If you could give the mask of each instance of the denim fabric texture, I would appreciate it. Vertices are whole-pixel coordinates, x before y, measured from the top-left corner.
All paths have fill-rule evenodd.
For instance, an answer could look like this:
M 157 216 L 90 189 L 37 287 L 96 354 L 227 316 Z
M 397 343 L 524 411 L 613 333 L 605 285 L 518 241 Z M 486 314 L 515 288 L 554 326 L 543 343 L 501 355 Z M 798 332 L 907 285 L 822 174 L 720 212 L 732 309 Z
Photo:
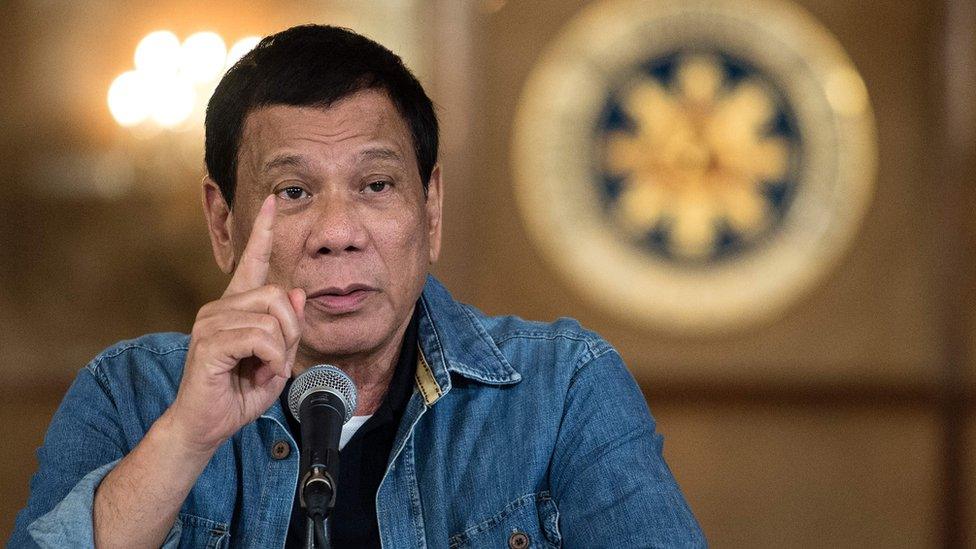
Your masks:
M 662 456 L 662 442 L 639 388 L 613 347 L 569 318 L 545 325 L 512 317 L 488 317 L 472 307 L 456 302 L 439 282 L 429 276 L 420 302 L 419 357 L 415 389 L 405 410 L 375 505 L 383 547 L 503 547 L 528 541 L 531 547 L 702 547 L 706 540 Z M 92 502 L 98 483 L 139 440 L 176 397 L 189 341 L 187 334 L 152 334 L 110 347 L 81 370 L 56 413 L 38 455 L 39 469 L 32 479 L 29 504 L 18 516 L 9 547 L 85 547 L 93 545 Z M 299 452 L 286 427 L 285 413 L 277 400 L 260 418 L 244 427 L 219 448 L 186 499 L 163 547 L 283 547 L 298 476 Z M 274 459 L 270 449 L 281 440 L 292 446 L 286 459 Z

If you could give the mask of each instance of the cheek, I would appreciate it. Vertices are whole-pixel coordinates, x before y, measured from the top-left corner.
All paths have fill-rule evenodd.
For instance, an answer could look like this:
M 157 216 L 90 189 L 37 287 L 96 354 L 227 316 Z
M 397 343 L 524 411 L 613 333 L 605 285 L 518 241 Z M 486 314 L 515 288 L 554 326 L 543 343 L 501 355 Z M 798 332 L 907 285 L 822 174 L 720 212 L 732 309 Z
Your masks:
M 406 214 L 393 219 L 389 218 L 372 226 L 372 238 L 382 259 L 385 272 L 391 286 L 397 289 L 396 293 L 405 301 L 409 300 L 416 291 L 418 286 L 423 287 L 428 264 L 429 246 L 425 223 L 416 215 Z
M 405 215 L 401 218 L 386 222 L 382 228 L 376 235 L 377 245 L 384 250 L 392 263 L 401 269 L 408 268 L 422 262 L 425 266 L 429 246 L 426 225 L 422 218 L 416 215 Z
M 304 246 L 304 233 L 301 227 L 294 224 L 282 223 L 280 219 L 275 228 L 275 233 L 270 261 L 268 283 L 289 284 L 294 282 L 295 273 L 303 254 Z

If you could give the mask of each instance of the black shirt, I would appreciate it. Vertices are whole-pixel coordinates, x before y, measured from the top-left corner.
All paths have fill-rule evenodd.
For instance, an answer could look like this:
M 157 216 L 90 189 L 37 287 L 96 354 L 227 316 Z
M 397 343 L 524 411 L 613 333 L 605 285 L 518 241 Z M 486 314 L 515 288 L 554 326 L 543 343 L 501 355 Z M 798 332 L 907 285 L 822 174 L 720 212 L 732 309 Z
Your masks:
M 356 432 L 340 452 L 340 459 L 335 506 L 329 519 L 331 544 L 334 548 L 351 547 L 380 547 L 380 542 L 375 504 L 376 493 L 385 472 L 400 421 L 412 392 L 417 360 L 417 335 L 418 313 L 416 309 L 405 333 L 396 366 L 385 397 L 379 408 Z M 285 548 L 305 548 L 306 518 L 300 506 L 297 488 Z M 299 423 L 286 411 L 289 428 L 297 444 L 301 447 Z M 287 397 L 290 381 L 281 395 L 282 406 L 287 410 Z

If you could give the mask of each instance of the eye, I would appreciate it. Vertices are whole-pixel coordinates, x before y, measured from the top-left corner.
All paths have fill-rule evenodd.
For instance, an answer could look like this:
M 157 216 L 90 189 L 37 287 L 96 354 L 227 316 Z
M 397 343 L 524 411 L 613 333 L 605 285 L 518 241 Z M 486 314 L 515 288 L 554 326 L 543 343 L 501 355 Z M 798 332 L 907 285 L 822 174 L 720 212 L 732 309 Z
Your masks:
M 295 186 L 290 186 L 285 188 L 278 191 L 277 195 L 282 198 L 289 200 L 297 200 L 309 197 L 309 195 L 303 188 Z
M 393 184 L 388 181 L 378 181 L 370 183 L 366 186 L 371 192 L 376 193 L 381 193 L 388 189 Z

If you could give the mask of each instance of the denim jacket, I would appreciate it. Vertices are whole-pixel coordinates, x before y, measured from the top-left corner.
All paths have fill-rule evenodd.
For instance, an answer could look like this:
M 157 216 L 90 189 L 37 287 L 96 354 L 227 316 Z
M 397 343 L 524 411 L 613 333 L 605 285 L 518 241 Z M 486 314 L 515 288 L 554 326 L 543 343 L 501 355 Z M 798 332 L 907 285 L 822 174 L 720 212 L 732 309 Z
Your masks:
M 429 276 L 419 303 L 419 356 L 415 388 L 403 416 L 384 477 L 375 499 L 383 547 L 668 547 L 705 546 L 703 535 L 662 456 L 662 442 L 641 392 L 615 350 L 601 338 L 566 318 L 547 325 L 510 317 L 490 317 L 454 300 L 440 283 Z M 139 441 L 176 396 L 189 343 L 187 334 L 153 334 L 112 346 L 81 370 L 55 415 L 38 455 L 39 469 L 32 479 L 29 504 L 18 516 L 10 546 L 81 547 L 93 545 L 92 501 L 99 482 Z M 163 547 L 283 547 L 297 482 L 299 454 L 277 399 L 261 417 L 241 429 L 218 449 L 187 497 Z

